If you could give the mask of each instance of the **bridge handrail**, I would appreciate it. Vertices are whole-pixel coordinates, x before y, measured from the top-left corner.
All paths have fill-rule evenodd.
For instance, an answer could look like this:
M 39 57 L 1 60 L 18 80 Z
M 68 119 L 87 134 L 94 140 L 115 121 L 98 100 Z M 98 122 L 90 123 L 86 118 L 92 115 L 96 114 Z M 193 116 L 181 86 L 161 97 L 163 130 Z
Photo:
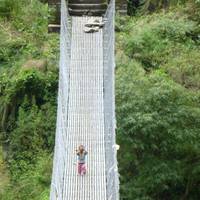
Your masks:
M 51 187 L 50 199 L 52 200 L 63 199 L 62 195 L 64 191 L 64 185 L 66 169 L 65 164 L 65 159 L 67 151 L 66 140 L 66 132 L 68 113 L 68 107 L 69 85 L 69 70 L 71 46 L 71 23 L 67 7 L 67 3 L 65 0 L 61 0 L 61 19 L 60 42 L 60 52 L 59 75 L 59 82 L 58 97 L 57 101 L 58 105 L 57 112 L 56 133 L 54 153 L 53 168 Z
M 117 155 L 115 145 L 116 138 L 115 137 L 115 129 L 116 125 L 115 114 L 115 104 L 114 79 L 115 57 L 114 51 L 115 41 L 115 33 L 114 29 L 115 23 L 114 25 L 115 19 L 115 0 L 110 0 L 109 4 L 104 17 L 105 25 L 103 32 L 103 39 L 104 71 L 104 127 L 106 155 L 106 163 L 107 197 L 108 200 L 119 200 L 119 179 L 117 167 Z

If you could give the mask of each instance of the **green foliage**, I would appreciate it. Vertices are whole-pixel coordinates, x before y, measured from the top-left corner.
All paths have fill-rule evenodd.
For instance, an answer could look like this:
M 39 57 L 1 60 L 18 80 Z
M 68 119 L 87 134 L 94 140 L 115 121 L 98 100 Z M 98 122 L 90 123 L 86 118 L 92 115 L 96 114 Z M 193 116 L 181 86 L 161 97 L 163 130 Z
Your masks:
M 187 1 L 183 0 L 149 0 L 128 0 L 128 14 L 131 15 L 135 15 L 139 13 L 141 16 L 141 14 L 150 13 L 157 11 L 159 11 L 161 9 L 167 9 L 171 6 L 172 6 L 184 3 Z
M 0 199 L 5 200 L 16 200 L 14 199 L 25 200 L 29 199 L 38 200 L 45 200 L 49 199 L 49 192 L 52 166 L 51 155 L 54 145 L 54 138 L 56 119 L 56 101 L 58 82 L 58 51 L 59 47 L 57 34 L 48 34 L 47 29 L 49 13 L 47 4 L 43 4 L 38 0 L 0 0 L 0 101 L 0 140 L 3 145 L 7 163 L 10 174 L 10 180 L 1 182 L 3 190 L 0 190 Z
M 40 110 L 34 105 L 30 107 L 29 102 L 25 102 L 20 109 L 16 128 L 11 132 L 9 137 L 10 143 L 10 151 L 9 156 L 11 159 L 10 164 L 10 168 L 12 175 L 12 179 L 17 180 L 20 175 L 27 171 L 30 167 L 30 165 L 34 164 L 37 157 L 43 150 L 51 150 L 54 145 L 55 120 L 56 109 L 50 104 L 45 105 L 40 108 Z M 47 117 L 49 122 L 43 123 Z
M 14 21 L 13 22 L 16 28 L 20 31 L 24 31 L 27 33 L 27 37 L 28 37 L 34 40 L 35 38 L 37 43 L 41 43 L 45 38 L 47 33 L 48 19 L 49 14 L 48 13 L 48 8 L 47 4 L 43 4 L 38 0 L 30 0 L 26 1 L 22 1 L 24 5 L 19 12 L 14 16 L 16 17 Z
M 125 40 L 123 46 L 127 55 L 131 58 L 141 62 L 145 70 L 148 71 L 159 68 L 165 68 L 172 76 L 177 82 L 181 83 L 187 87 L 191 87 L 198 88 L 199 86 L 197 67 L 200 64 L 199 59 L 192 59 L 192 57 L 197 55 L 200 51 L 199 46 L 199 38 L 200 30 L 197 30 L 197 23 L 188 19 L 187 16 L 180 13 L 170 12 L 166 14 L 154 14 L 141 19 L 137 21 L 131 20 L 128 24 L 124 29 L 126 31 Z M 176 74 L 183 75 L 187 80 L 180 80 L 180 78 L 171 73 L 173 68 L 176 68 Z M 192 79 L 192 82 L 188 79 Z M 190 77 L 188 77 L 188 72 Z
M 199 89 L 200 85 L 199 68 L 200 63 L 199 56 L 199 38 L 200 30 L 199 26 L 200 18 L 199 11 L 200 5 L 198 0 L 189 0 L 182 6 L 172 11 L 167 12 L 168 6 L 185 3 L 182 1 L 171 1 L 150 0 L 141 2 L 143 13 L 165 9 L 165 13 L 160 13 L 132 18 L 126 17 L 117 17 L 116 29 L 117 33 L 116 56 L 117 65 L 116 76 L 116 90 L 118 133 L 117 140 L 121 147 L 118 155 L 121 183 L 121 199 L 126 200 L 177 200 L 198 200 L 200 195 L 199 184 L 200 176 L 200 137 L 199 133 L 200 127 L 200 96 Z M 11 181 L 3 186 L 5 191 L 0 191 L 0 200 L 25 200 L 29 199 L 36 200 L 47 200 L 49 196 L 54 138 L 56 115 L 56 101 L 58 82 L 58 71 L 56 67 L 58 63 L 58 36 L 54 34 L 47 34 L 47 23 L 50 16 L 47 5 L 38 0 L 0 0 L 0 112 L 1 128 L 0 137 L 7 154 L 6 160 L 9 167 Z M 32 64 L 39 60 L 47 60 L 44 70 Z M 136 3 L 132 9 L 136 9 L 140 5 Z
M 56 98 L 57 80 L 57 74 L 50 72 L 44 74 L 34 69 L 24 70 L 20 71 L 18 75 L 12 79 L 6 79 L 4 73 L 3 77 L 4 77 L 0 83 L 0 87 L 2 92 L 2 96 L 0 100 L 2 104 L 0 108 L 2 111 L 0 117 L 2 123 L 2 129 L 6 130 L 10 125 L 8 122 L 16 117 L 18 110 L 20 106 L 24 102 L 25 98 L 30 104 L 34 103 L 39 106 L 43 105 L 46 102 L 51 102 L 55 104 Z
M 46 35 L 47 31 L 48 19 L 49 15 L 48 8 L 47 4 L 42 3 L 38 0 L 20 0 L 16 1 L 10 0 L 0 0 L 0 17 L 6 17 L 12 20 L 12 22 L 18 31 L 22 32 L 26 32 L 27 36 L 29 39 L 33 39 L 38 43 L 42 42 L 43 41 Z
M 56 116 L 56 89 L 53 87 L 58 85 L 56 84 L 52 86 L 52 81 L 47 78 L 46 86 L 42 89 L 47 90 L 43 97 L 46 103 L 37 105 L 35 97 L 30 100 L 28 97 L 28 92 L 24 93 L 24 97 L 19 98 L 20 100 L 19 108 L 14 119 L 13 120 L 9 119 L 8 123 L 13 125 L 7 131 L 7 136 L 4 136 L 4 140 L 5 144 L 9 145 L 9 150 L 7 160 L 9 165 L 9 169 L 11 173 L 11 178 L 13 182 L 4 193 L 0 193 L 1 199 L 11 200 L 16 199 L 22 199 L 26 200 L 29 196 L 32 199 L 42 199 L 40 200 L 48 199 L 51 169 L 52 165 L 51 161 L 44 159 L 45 157 L 49 157 L 50 152 L 52 152 L 54 145 L 55 122 Z M 26 79 L 24 79 L 23 86 L 27 83 L 30 87 L 30 82 Z M 30 78 L 35 81 L 37 80 L 32 74 Z M 37 85 L 34 81 L 34 88 L 31 88 L 33 92 Z M 39 80 L 40 84 L 44 81 Z M 23 92 L 26 87 L 23 87 Z M 35 89 L 39 92 L 41 90 Z M 45 156 L 43 152 L 46 152 Z
M 200 63 L 199 52 L 199 50 L 193 49 L 184 49 L 176 55 L 175 54 L 174 59 L 164 65 L 164 67 L 171 77 L 178 83 L 182 85 L 186 88 L 195 90 L 199 90 L 200 88 L 200 83 L 199 78 L 200 72 L 200 68 L 198 67 Z M 176 47 L 173 49 L 176 50 Z
M 18 58 L 22 52 L 23 49 L 26 45 L 25 39 L 19 36 L 18 32 L 14 30 L 11 26 L 11 24 L 3 22 L 4 21 L 0 20 L 0 47 L 1 45 L 0 52 L 0 67 L 1 69 L 1 64 L 7 64 L 12 63 L 14 59 Z
M 16 10 L 17 12 L 19 8 L 19 4 L 18 1 L 20 0 L 16 1 L 12 0 L 0 0 L 0 17 L 4 17 L 8 19 L 16 13 Z
M 5 104 L 12 110 L 9 112 L 2 112 L 10 115 L 6 121 L 7 126 L 6 133 L 2 139 L 4 143 L 8 146 L 9 152 L 8 150 L 7 160 L 11 174 L 11 184 L 4 193 L 0 193 L 0 198 L 8 200 L 19 199 L 25 200 L 28 198 L 37 200 L 39 199 L 43 200 L 48 199 L 51 168 L 52 166 L 51 162 L 43 158 L 45 157 L 49 157 L 54 147 L 54 140 L 56 113 L 56 100 L 57 78 L 57 74 L 50 72 L 44 75 L 43 73 L 32 69 L 27 71 L 22 70 L 17 78 L 9 79 L 4 76 L 4 78 L 1 83 L 2 93 L 0 100 L 8 104 Z M 42 152 L 47 152 L 44 156 Z M 14 100 L 15 104 L 11 104 Z
M 169 7 L 170 6 L 172 6 L 182 4 L 186 2 L 186 0 L 169 0 L 171 1 L 165 0 L 142 0 L 140 1 L 141 5 L 142 8 L 140 9 L 144 12 L 151 12 L 161 9 L 165 9 Z
M 186 8 L 186 11 L 190 18 L 198 23 L 199 26 L 200 22 L 200 1 L 198 0 L 189 0 Z M 199 29 L 200 27 L 196 27 Z
M 2 191 L 3 193 L 6 187 L 9 183 L 10 179 L 9 175 L 9 171 L 8 171 L 6 163 L 4 159 L 3 150 L 1 145 L 0 147 L 0 181 L 1 179 L 0 186 L 0 193 L 1 195 Z
M 200 63 L 199 56 L 199 31 L 197 18 L 188 11 L 189 7 L 186 9 L 180 9 L 163 13 L 158 13 L 150 15 L 132 18 L 124 25 L 123 18 L 117 20 L 117 53 L 116 88 L 117 134 L 117 140 L 121 147 L 118 153 L 121 187 L 121 199 L 126 200 L 132 199 L 143 200 L 166 200 L 170 199 L 177 200 L 198 200 L 200 195 L 199 184 L 200 149 L 199 118 L 200 117 L 199 68 Z
M 1 47 L 0 54 L 0 66 L 2 62 L 13 64 L 13 57 L 15 60 L 20 57 L 21 54 L 31 57 L 35 58 L 36 57 L 41 57 L 43 52 L 43 46 L 45 42 L 49 37 L 47 31 L 48 23 L 48 19 L 50 15 L 47 4 L 43 4 L 38 0 L 20 0 L 16 1 L 8 0 L 1 0 L 7 2 L 13 2 L 14 8 L 9 21 L 5 21 L 0 15 L 0 43 Z M 14 6 L 16 4 L 18 6 Z M 16 53 L 18 56 L 17 58 Z
M 117 69 L 117 86 L 116 90 L 118 131 L 118 141 L 121 146 L 119 153 L 119 160 L 120 166 L 122 199 L 179 199 L 185 195 L 187 196 L 187 199 L 197 199 L 200 192 L 197 188 L 199 183 L 200 177 L 198 173 L 200 161 L 199 157 L 200 149 L 200 137 L 199 133 L 200 127 L 200 111 L 199 106 L 200 94 L 195 94 L 187 91 L 176 84 L 166 76 L 164 72 L 159 70 L 150 75 L 146 76 L 140 65 L 136 63 L 130 63 L 129 65 L 121 67 Z M 186 195 L 186 190 L 189 190 L 189 194 Z M 190 180 L 192 184 L 188 186 Z M 194 189 L 191 185 L 196 186 Z
M 8 186 L 4 193 L 0 193 L 0 199 L 5 200 L 11 200 L 16 199 L 25 200 L 29 199 L 34 200 L 47 200 L 49 196 L 49 187 L 51 179 L 51 172 L 52 160 L 50 155 L 49 157 L 49 153 L 44 152 L 40 154 L 33 168 L 28 168 L 26 172 L 15 182 L 10 186 Z

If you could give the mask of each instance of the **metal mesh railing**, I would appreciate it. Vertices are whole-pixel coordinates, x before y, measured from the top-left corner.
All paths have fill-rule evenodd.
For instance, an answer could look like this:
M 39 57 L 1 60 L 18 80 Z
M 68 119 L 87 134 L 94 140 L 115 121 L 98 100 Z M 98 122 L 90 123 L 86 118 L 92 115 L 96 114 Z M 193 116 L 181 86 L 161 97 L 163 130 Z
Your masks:
M 115 133 L 116 122 L 115 117 L 115 104 L 114 79 L 115 57 L 114 53 L 115 37 L 114 31 L 115 9 L 115 0 L 111 0 L 110 2 L 104 18 L 105 24 L 103 32 L 103 38 L 104 70 L 104 126 L 105 136 L 106 158 L 106 169 L 107 191 L 107 200 L 119 200 L 119 183 L 117 163 L 117 159 Z
M 69 87 L 69 67 L 70 63 L 71 41 L 71 25 L 67 7 L 65 0 L 61 0 L 61 19 L 60 42 L 60 52 L 59 75 L 59 83 L 58 98 L 57 119 L 56 130 L 55 147 L 54 152 L 53 169 L 51 187 L 50 200 L 59 200 L 63 199 L 62 195 L 63 195 L 64 186 L 65 168 L 66 164 L 65 159 L 67 149 L 66 142 L 66 132 L 68 113 L 68 109 Z

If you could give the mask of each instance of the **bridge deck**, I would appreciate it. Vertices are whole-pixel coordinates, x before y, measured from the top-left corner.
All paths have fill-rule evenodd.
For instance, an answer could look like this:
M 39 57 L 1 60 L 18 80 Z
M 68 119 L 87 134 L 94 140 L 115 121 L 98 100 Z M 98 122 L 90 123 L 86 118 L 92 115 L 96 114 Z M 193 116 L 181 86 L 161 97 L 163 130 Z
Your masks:
M 103 95 L 103 37 L 102 30 L 95 33 L 83 33 L 84 25 L 89 18 L 90 17 L 72 17 L 72 38 L 70 72 L 69 110 L 68 120 L 67 139 L 69 150 L 70 153 L 66 155 L 66 174 L 64 182 L 64 193 L 63 200 L 106 200 L 106 188 L 105 165 L 104 129 Z M 87 159 L 87 173 L 84 177 L 77 174 L 77 167 L 76 163 L 77 159 L 75 149 L 82 143 L 86 148 L 88 152 Z

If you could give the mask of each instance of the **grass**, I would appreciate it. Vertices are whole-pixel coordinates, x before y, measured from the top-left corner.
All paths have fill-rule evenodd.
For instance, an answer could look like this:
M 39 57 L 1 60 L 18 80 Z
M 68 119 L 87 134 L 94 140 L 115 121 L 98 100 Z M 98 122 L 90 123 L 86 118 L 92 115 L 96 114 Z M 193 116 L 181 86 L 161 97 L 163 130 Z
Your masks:
M 5 187 L 9 184 L 10 180 L 9 173 L 7 169 L 7 167 L 3 158 L 3 153 L 2 146 L 0 146 L 0 194 L 3 192 Z

